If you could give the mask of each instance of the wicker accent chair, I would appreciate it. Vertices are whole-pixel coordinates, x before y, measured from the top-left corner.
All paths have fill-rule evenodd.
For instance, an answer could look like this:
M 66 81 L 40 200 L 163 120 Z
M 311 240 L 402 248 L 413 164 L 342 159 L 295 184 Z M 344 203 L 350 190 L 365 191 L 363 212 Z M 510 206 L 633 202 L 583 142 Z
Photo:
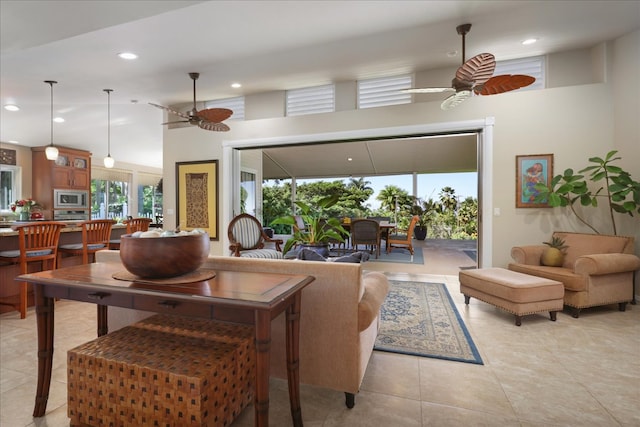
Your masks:
M 51 221 L 40 221 L 30 223 L 15 225 L 12 228 L 18 232 L 19 250 L 0 251 L 0 261 L 16 264 L 20 264 L 20 274 L 26 274 L 28 271 L 28 263 L 35 262 L 41 262 L 41 270 L 52 269 L 56 269 L 57 255 L 59 239 L 61 230 L 66 227 L 66 223 Z M 12 304 L 20 313 L 21 320 L 26 317 L 28 297 L 28 286 L 27 282 L 20 282 L 20 291 L 18 303 L 16 305 Z
M 375 257 L 378 258 L 380 253 L 381 231 L 379 222 L 373 219 L 359 219 L 352 221 L 350 226 L 351 234 L 351 241 L 353 248 L 356 252 L 359 244 L 365 245 L 365 249 L 371 247 L 372 251 L 375 251 Z
M 108 249 L 112 228 L 116 221 L 114 220 L 90 220 L 80 223 L 82 234 L 82 243 L 60 245 L 58 249 L 59 261 L 64 255 L 77 256 L 82 256 L 82 264 L 88 264 L 90 256 L 95 257 L 95 252 L 105 249 Z
M 265 233 L 262 225 L 258 219 L 247 213 L 236 216 L 229 224 L 228 229 L 228 236 L 230 244 L 229 248 L 233 256 L 240 257 L 278 259 L 282 259 L 283 257 L 281 246 L 284 242 L 280 239 L 272 239 Z M 265 243 L 271 243 L 275 244 L 275 249 L 269 248 L 265 248 Z
M 393 247 L 406 247 L 410 252 L 412 256 L 415 253 L 412 244 L 413 231 L 415 226 L 419 219 L 419 215 L 414 215 L 410 223 L 406 234 L 389 234 L 387 242 L 387 253 L 390 253 Z

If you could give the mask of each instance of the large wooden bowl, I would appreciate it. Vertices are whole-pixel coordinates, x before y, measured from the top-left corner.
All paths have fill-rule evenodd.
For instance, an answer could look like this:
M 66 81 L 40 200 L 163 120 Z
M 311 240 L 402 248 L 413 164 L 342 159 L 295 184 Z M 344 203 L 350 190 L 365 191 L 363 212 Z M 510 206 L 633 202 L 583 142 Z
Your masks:
M 125 268 L 131 273 L 142 278 L 168 278 L 178 276 L 192 272 L 198 269 L 209 256 L 210 242 L 208 233 L 152 238 L 131 237 L 131 235 L 122 235 L 120 241 L 120 257 Z

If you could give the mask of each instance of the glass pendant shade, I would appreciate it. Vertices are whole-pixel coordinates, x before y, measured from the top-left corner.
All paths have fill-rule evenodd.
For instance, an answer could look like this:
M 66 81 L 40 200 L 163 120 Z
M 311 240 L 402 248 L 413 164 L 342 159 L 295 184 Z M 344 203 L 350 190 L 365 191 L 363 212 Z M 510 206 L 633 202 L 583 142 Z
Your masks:
M 103 89 L 103 91 L 107 93 L 108 101 L 108 127 L 108 139 L 107 137 L 108 143 L 108 152 L 107 156 L 103 159 L 104 165 L 107 168 L 113 168 L 114 166 L 115 160 L 111 157 L 110 152 L 110 93 L 114 90 L 110 89 Z
M 51 136 L 50 145 L 46 148 L 45 153 L 47 159 L 55 161 L 58 157 L 59 151 L 53 144 L 53 88 L 53 84 L 57 83 L 56 81 L 48 80 L 44 82 L 50 85 L 51 91 L 51 119 L 50 124 L 51 128 L 50 135 Z
M 47 159 L 50 160 L 56 160 L 58 156 L 59 152 L 59 151 L 55 146 L 51 145 L 46 148 L 45 153 Z
M 115 160 L 109 155 L 103 159 L 104 163 L 104 166 L 107 168 L 113 168 L 114 166 Z

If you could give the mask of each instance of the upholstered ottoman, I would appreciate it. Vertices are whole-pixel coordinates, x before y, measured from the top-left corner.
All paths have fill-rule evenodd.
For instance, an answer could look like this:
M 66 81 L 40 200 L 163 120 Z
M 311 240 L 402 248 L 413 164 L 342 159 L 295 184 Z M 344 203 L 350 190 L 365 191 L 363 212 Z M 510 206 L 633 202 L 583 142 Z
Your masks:
M 564 286 L 561 282 L 524 274 L 500 268 L 486 268 L 488 269 L 464 270 L 459 273 L 460 291 L 465 297 L 465 304 L 469 304 L 470 297 L 473 297 L 502 309 L 515 315 L 515 324 L 520 327 L 522 316 L 545 311 L 549 311 L 551 320 L 555 321 L 557 312 L 563 309 Z
M 234 383 L 238 364 L 238 345 L 215 340 L 175 334 L 154 330 L 129 326 L 69 350 L 67 358 L 68 386 L 68 414 L 72 426 L 130 426 L 134 425 L 183 426 L 229 426 L 247 401 L 233 397 L 238 388 Z

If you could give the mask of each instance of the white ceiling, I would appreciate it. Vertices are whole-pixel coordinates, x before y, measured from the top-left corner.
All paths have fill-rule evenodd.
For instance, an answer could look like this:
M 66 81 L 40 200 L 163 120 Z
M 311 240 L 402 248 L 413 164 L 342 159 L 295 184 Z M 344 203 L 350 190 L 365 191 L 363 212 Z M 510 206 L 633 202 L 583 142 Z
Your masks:
M 461 56 L 449 57 L 446 53 L 460 50 L 461 40 L 454 27 L 467 21 L 474 25 L 467 39 L 467 57 L 486 51 L 503 60 L 594 46 L 640 28 L 640 2 L 636 1 L 102 1 L 0 1 L 1 30 L 0 93 L 2 104 L 18 104 L 20 112 L 0 111 L 0 142 L 15 140 L 26 146 L 48 145 L 50 138 L 50 90 L 43 80 L 58 80 L 54 88 L 55 115 L 63 116 L 67 122 L 54 125 L 54 143 L 89 150 L 99 159 L 106 155 L 107 128 L 105 87 L 115 90 L 111 96 L 111 155 L 117 160 L 162 168 L 162 111 L 148 105 L 148 101 L 165 105 L 192 101 L 192 86 L 187 72 L 199 71 L 198 100 L 214 99 L 428 69 L 458 66 Z M 140 56 L 137 61 L 122 61 L 115 54 L 132 50 Z M 521 40 L 531 37 L 541 38 L 534 46 L 521 46 Z M 240 90 L 229 88 L 234 80 L 244 84 Z M 377 143 L 367 148 L 373 152 Z

